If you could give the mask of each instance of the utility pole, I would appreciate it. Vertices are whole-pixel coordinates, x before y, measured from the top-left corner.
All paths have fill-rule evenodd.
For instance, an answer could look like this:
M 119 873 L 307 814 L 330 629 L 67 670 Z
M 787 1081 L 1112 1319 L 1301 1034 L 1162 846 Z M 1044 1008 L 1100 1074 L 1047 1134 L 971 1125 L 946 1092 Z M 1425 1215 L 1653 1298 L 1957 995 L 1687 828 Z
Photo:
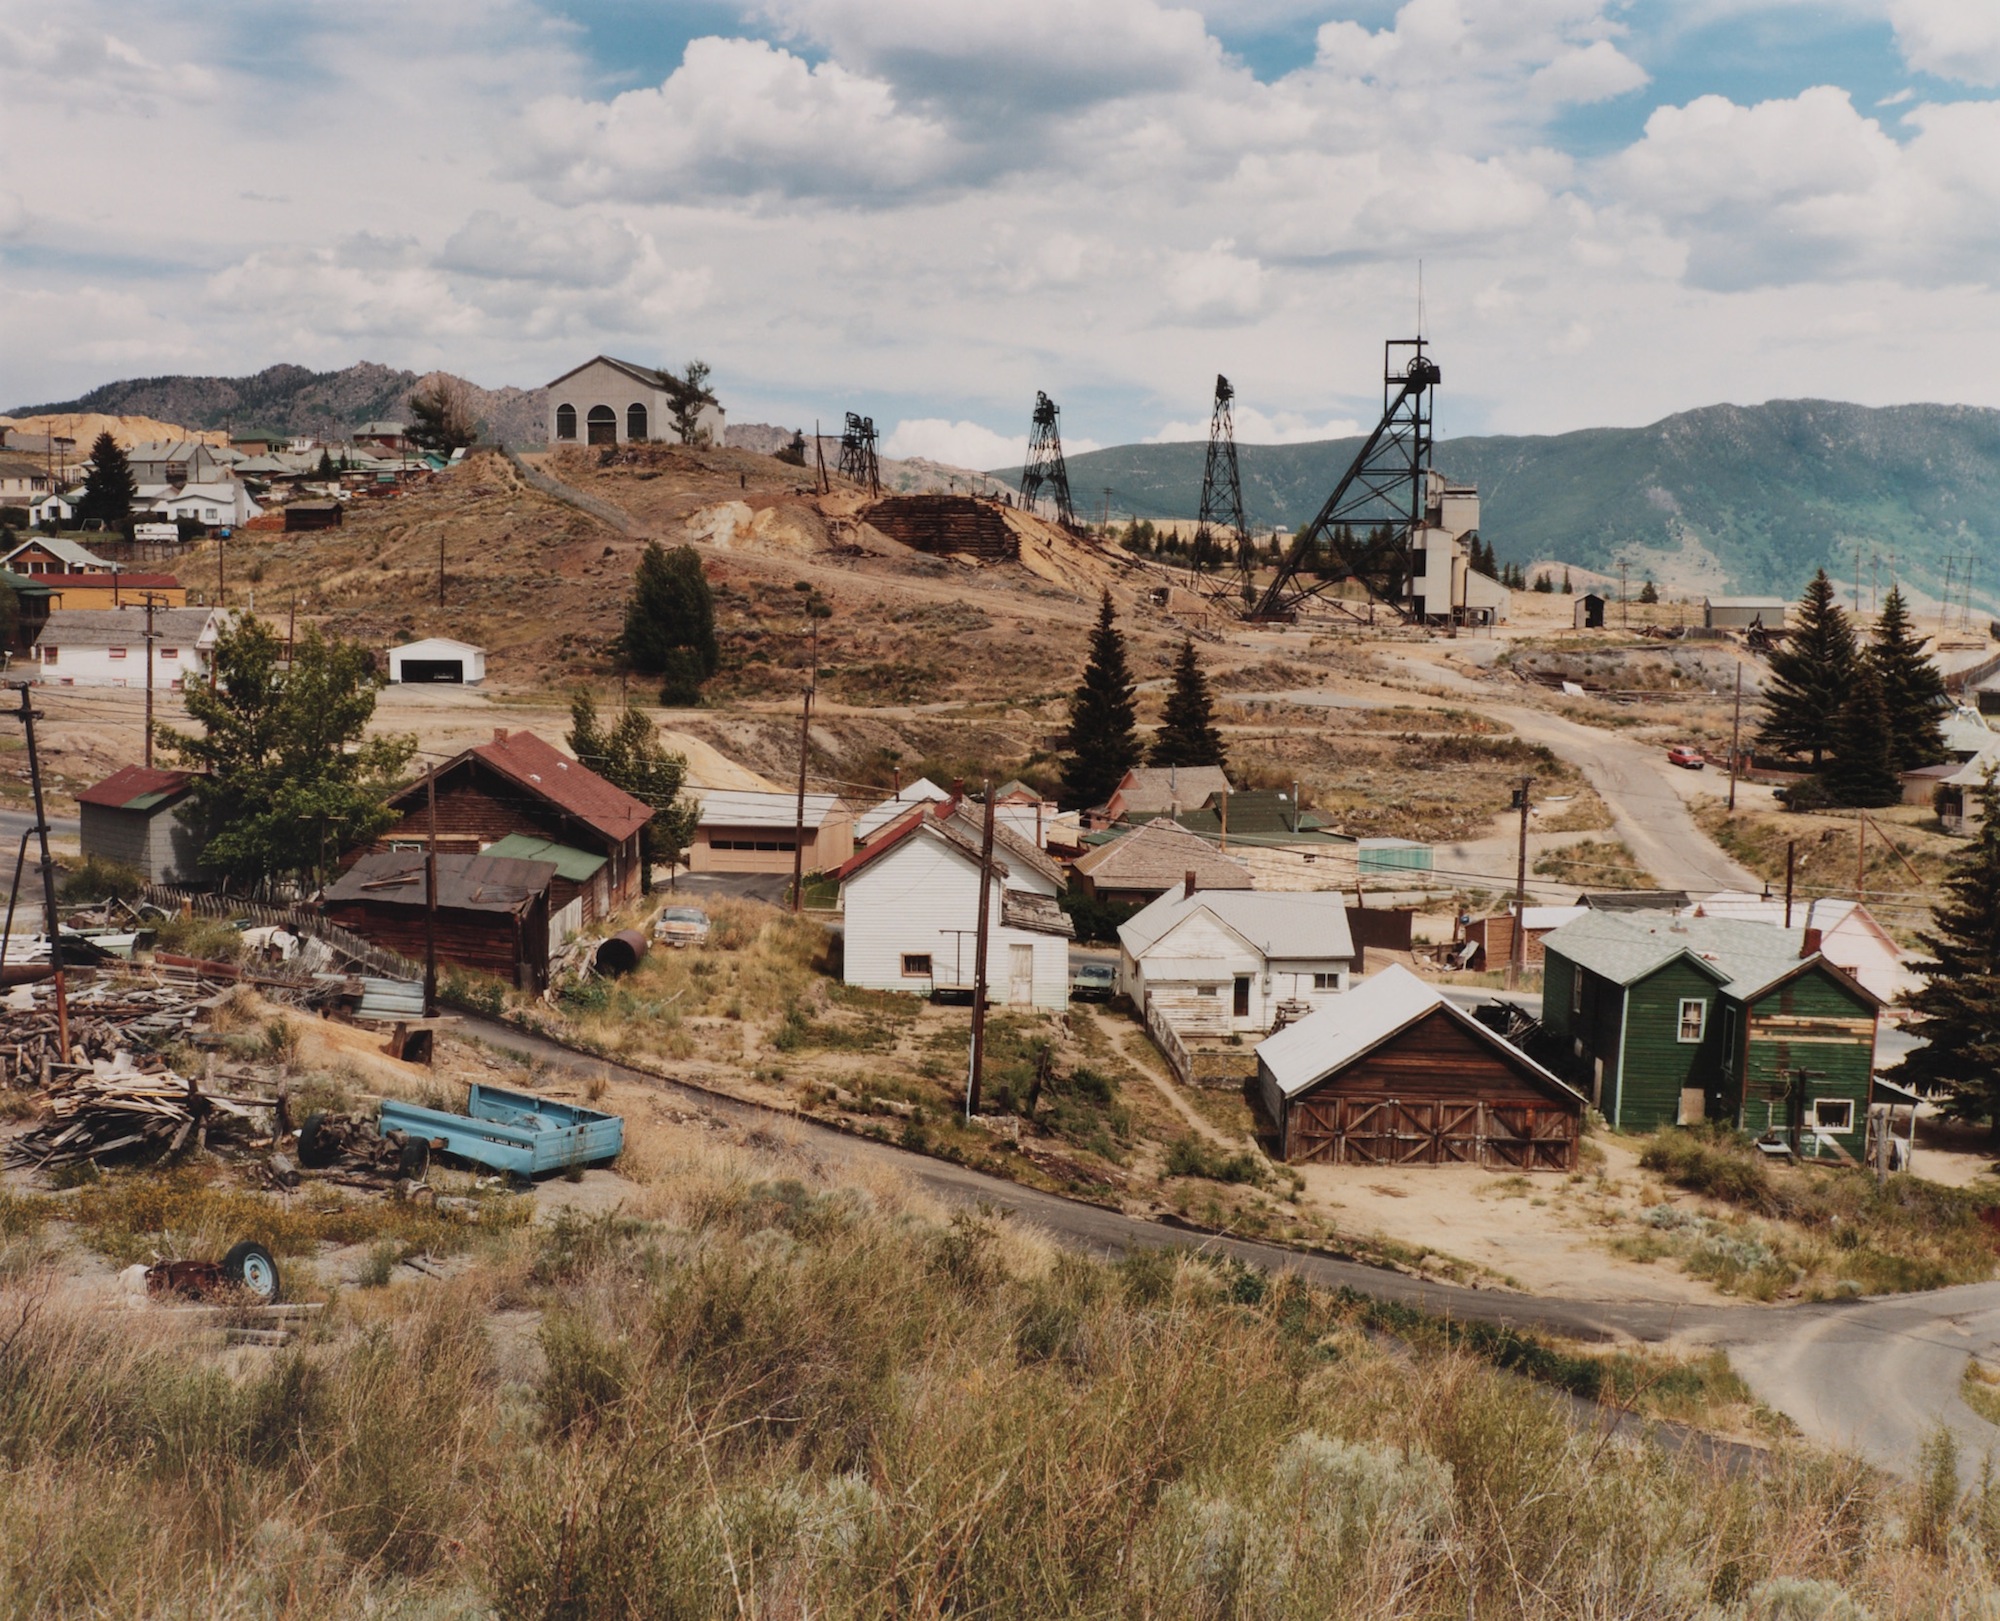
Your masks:
M 1951 599 L 1953 574 L 1956 560 L 1954 555 L 1947 554 L 1947 574 L 1941 602 L 1938 629 L 1940 636 L 1944 633 Z
M 799 748 L 794 847 L 794 865 L 791 910 L 797 916 L 802 910 L 803 865 L 805 833 L 805 806 L 810 717 L 814 691 L 810 686 L 803 692 Z
M 1525 958 L 1525 883 L 1528 825 L 1532 776 L 1524 776 L 1514 798 L 1520 814 L 1515 911 L 1511 938 L 1507 984 L 1509 989 L 1516 989 Z
M 1621 632 L 1629 630 L 1629 599 L 1627 575 L 1627 562 L 1622 556 L 1619 563 L 1620 581 Z
M 217 552 L 217 586 L 216 607 L 224 606 L 225 583 L 224 578 L 224 542 L 219 533 L 215 536 Z
M 1788 929 L 1792 926 L 1793 912 L 1794 881 L 1796 862 L 1796 840 L 1789 840 L 1787 844 L 1785 890 L 1784 926 Z
M 437 832 L 435 786 L 435 761 L 428 765 L 426 776 L 427 830 L 425 865 L 426 883 L 424 1014 L 427 1019 L 437 1015 L 437 949 L 436 926 L 437 884 Z
M 972 1019 L 966 1112 L 969 1119 L 979 1111 L 983 1073 L 995 811 L 991 779 L 987 777 L 983 782 L 984 810 L 980 864 Z
M 1865 887 L 1865 850 L 1866 818 L 1865 813 L 1857 808 L 1857 861 L 1856 894 L 1857 903 L 1863 900 Z
M 441 609 L 445 604 L 445 528 L 440 525 L 438 544 L 437 604 Z
M 1730 777 L 1727 808 L 1733 814 L 1736 804 L 1736 795 L 1740 754 L 1740 728 L 1742 685 L 1742 666 L 1739 659 L 1736 672 L 1735 694 L 1730 761 Z
M 1220 794 L 1220 851 L 1226 853 L 1228 847 L 1227 843 L 1228 835 L 1228 804 L 1229 794 L 1226 788 Z
M 145 676 L 145 726 L 142 756 L 144 767 L 152 769 L 154 753 L 154 614 L 157 599 L 154 593 L 148 592 L 144 597 L 146 624 L 144 636 Z
M 20 687 L 21 699 L 20 717 L 23 722 L 30 769 L 30 778 L 39 848 L 46 932 L 48 938 L 53 982 L 55 986 L 59 1045 L 63 1063 L 69 1063 L 70 1053 L 66 985 L 61 955 L 60 926 L 56 903 L 54 864 L 50 854 L 47 822 L 34 726 L 36 715 L 32 707 L 30 687 L 25 683 Z

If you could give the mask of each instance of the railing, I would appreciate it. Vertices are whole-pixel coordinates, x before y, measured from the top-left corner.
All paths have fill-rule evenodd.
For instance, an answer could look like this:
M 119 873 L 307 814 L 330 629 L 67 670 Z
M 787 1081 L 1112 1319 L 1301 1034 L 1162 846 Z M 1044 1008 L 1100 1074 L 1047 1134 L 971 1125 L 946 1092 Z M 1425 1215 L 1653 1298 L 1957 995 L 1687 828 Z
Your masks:
M 1187 1046 L 1154 999 L 1148 995 L 1146 1010 L 1146 1025 L 1148 1032 L 1163 1055 L 1176 1078 L 1185 1086 L 1193 1085 L 1193 1067 L 1192 1056 Z
M 365 940 L 324 918 L 321 914 L 301 907 L 285 907 L 205 893 L 191 893 L 150 885 L 142 891 L 142 899 L 173 912 L 184 907 L 195 915 L 224 920 L 247 916 L 260 926 L 280 927 L 321 940 L 345 956 L 383 976 L 402 980 L 423 979 L 423 966 Z

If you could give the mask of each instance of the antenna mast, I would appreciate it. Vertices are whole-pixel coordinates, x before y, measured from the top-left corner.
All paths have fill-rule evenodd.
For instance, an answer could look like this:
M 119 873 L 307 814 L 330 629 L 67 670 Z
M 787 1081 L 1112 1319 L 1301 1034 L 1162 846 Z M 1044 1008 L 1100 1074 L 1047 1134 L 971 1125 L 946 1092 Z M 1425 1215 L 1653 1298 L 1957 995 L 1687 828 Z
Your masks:
M 1067 529 L 1075 528 L 1075 516 L 1058 426 L 1059 407 L 1043 392 L 1038 391 L 1033 417 L 1033 430 L 1022 475 L 1021 492 L 1024 507 L 1032 512 L 1045 490 L 1054 502 L 1059 522 Z

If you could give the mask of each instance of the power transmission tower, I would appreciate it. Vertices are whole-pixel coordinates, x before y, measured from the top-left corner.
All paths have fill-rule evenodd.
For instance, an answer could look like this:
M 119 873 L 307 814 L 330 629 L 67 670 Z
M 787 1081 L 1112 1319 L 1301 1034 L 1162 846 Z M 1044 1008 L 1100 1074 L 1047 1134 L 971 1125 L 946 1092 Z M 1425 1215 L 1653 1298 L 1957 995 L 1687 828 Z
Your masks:
M 876 446 L 877 432 L 873 420 L 848 411 L 840 444 L 838 471 L 841 475 L 867 487 L 872 495 L 880 496 L 879 469 Z
M 1039 390 L 1033 416 L 1033 429 L 1022 474 L 1021 491 L 1024 507 L 1032 511 L 1045 490 L 1054 503 L 1058 520 L 1065 528 L 1075 528 L 1075 516 L 1058 426 L 1059 407 Z
M 1232 415 L 1234 389 L 1225 376 L 1217 374 L 1199 512 L 1194 545 L 1197 564 L 1207 559 L 1217 545 L 1227 545 L 1232 565 L 1225 582 L 1209 593 L 1212 597 L 1237 596 L 1246 607 L 1254 600 L 1253 560 L 1243 508 Z

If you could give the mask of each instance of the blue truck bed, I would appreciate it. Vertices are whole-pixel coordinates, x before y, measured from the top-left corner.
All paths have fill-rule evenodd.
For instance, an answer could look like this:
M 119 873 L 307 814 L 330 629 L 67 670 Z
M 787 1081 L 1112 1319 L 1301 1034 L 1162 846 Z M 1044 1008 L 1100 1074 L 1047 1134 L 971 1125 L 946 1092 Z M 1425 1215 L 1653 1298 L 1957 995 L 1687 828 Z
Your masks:
M 500 1170 L 527 1177 L 613 1159 L 622 1150 L 623 1118 L 537 1095 L 486 1085 L 472 1084 L 466 1114 L 459 1115 L 386 1098 L 380 1110 L 380 1130 L 399 1129 L 413 1137 L 441 1145 L 444 1152 Z

